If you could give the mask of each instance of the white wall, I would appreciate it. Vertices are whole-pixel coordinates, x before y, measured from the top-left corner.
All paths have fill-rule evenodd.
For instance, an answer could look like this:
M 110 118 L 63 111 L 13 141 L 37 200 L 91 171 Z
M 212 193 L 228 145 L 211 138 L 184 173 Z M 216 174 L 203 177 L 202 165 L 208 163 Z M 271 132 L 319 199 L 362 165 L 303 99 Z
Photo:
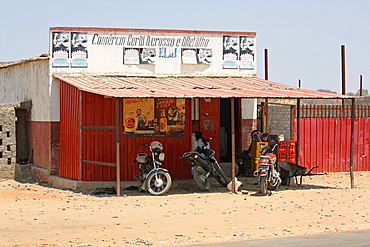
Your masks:
M 237 48 L 240 49 L 240 37 L 250 36 L 254 43 L 254 56 L 253 69 L 243 69 L 238 64 L 237 68 L 223 68 L 223 61 L 224 35 L 218 33 L 206 32 L 199 31 L 195 33 L 190 31 L 184 31 L 163 33 L 145 31 L 115 31 L 111 29 L 98 29 L 78 28 L 76 33 L 73 28 L 67 28 L 60 30 L 52 28 L 50 32 L 50 40 L 51 70 L 55 73 L 80 73 L 103 74 L 153 75 L 188 75 L 221 76 L 225 75 L 236 76 L 241 76 L 256 75 L 256 41 L 255 36 L 247 35 L 247 32 L 242 32 L 236 33 L 238 44 Z M 77 51 L 72 51 L 73 37 L 75 33 L 83 34 L 86 38 L 84 45 L 83 51 L 87 52 L 86 67 L 71 67 L 72 60 L 70 56 L 68 59 L 67 67 L 61 67 L 53 62 L 53 58 L 57 56 L 55 52 L 59 53 L 63 43 L 60 35 L 64 32 L 70 41 L 64 43 L 66 53 L 72 54 Z M 154 49 L 156 53 L 155 64 L 124 64 L 124 49 L 130 48 L 147 48 Z M 183 64 L 181 52 L 182 48 L 201 49 L 211 49 L 212 53 L 212 62 L 209 64 Z M 174 41 L 173 45 L 168 45 L 165 43 L 149 42 L 160 38 Z M 196 43 L 184 42 L 189 39 L 195 39 L 203 41 Z M 166 56 L 172 54 L 176 57 L 160 57 L 160 54 L 164 55 L 163 49 L 166 49 Z M 142 42 L 135 39 L 143 38 Z
M 3 68 L 0 68 L 0 103 L 11 103 L 28 101 L 32 100 L 32 104 L 31 121 L 59 121 L 59 82 L 53 82 L 59 80 L 51 80 L 49 72 L 49 59 L 45 58 L 43 59 L 26 62 Z
M 243 98 L 241 103 L 242 105 L 242 119 L 257 119 L 257 99 L 247 99 Z

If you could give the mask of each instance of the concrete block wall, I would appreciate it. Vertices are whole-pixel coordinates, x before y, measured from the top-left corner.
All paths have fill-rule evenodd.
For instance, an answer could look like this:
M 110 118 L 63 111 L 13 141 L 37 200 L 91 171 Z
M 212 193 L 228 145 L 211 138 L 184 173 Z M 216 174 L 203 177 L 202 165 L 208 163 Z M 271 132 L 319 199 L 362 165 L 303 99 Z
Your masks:
M 284 134 L 285 139 L 286 141 L 293 140 L 294 136 L 291 136 L 291 129 L 290 122 L 290 106 L 280 105 L 269 105 L 268 127 L 268 133 L 269 133 L 273 135 L 277 135 Z
M 15 110 L 13 105 L 0 105 L 0 170 L 0 174 L 2 178 L 12 178 L 14 175 L 14 166 L 16 162 L 16 142 L 15 119 Z

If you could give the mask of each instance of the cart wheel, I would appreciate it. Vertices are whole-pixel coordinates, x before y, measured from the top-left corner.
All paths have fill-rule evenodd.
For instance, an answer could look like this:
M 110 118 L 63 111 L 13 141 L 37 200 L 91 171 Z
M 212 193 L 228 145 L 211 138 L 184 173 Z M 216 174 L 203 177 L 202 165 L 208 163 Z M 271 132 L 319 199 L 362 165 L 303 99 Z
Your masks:
M 283 176 L 281 177 L 282 183 L 280 184 L 284 185 L 289 186 L 289 180 L 288 182 L 289 178 L 290 177 Z

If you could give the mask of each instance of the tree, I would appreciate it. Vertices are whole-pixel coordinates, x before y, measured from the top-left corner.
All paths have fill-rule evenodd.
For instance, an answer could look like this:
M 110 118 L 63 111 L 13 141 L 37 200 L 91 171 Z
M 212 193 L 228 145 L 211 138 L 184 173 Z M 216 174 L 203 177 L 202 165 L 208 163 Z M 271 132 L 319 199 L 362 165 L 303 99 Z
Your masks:
M 323 92 L 334 93 L 336 94 L 338 92 L 332 91 L 329 89 L 318 89 L 317 91 Z
M 360 89 L 358 89 L 356 93 L 350 92 L 347 93 L 347 95 L 352 96 L 360 96 Z M 368 89 L 362 89 L 362 96 L 369 96 Z
M 368 96 L 369 94 L 368 93 L 368 89 L 362 89 L 362 96 Z M 358 96 L 360 96 L 360 89 L 358 89 L 355 95 Z

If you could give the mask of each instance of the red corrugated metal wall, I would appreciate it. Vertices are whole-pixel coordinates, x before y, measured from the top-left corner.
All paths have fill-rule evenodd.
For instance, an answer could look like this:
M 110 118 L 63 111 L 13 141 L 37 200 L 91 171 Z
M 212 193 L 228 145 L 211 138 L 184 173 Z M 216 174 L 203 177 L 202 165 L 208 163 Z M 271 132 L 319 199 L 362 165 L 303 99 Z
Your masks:
M 323 118 L 312 117 L 308 118 L 301 118 L 300 125 L 300 165 L 310 168 L 315 166 L 319 166 L 317 172 L 342 172 L 350 170 L 350 155 L 351 133 L 351 118 L 347 117 L 339 118 Z M 353 165 L 354 171 L 370 171 L 370 117 L 360 117 L 355 119 L 354 134 Z M 297 125 L 295 120 L 295 133 L 297 129 Z M 297 133 L 294 138 L 297 140 Z
M 83 129 L 82 134 L 82 159 L 92 161 L 112 163 L 116 163 L 116 131 L 113 129 Z M 82 92 L 82 126 L 116 126 L 116 99 L 85 92 Z M 82 163 L 82 181 L 116 181 L 116 168 L 111 166 L 105 166 L 86 163 Z
M 62 81 L 60 83 L 60 127 L 59 150 L 59 157 L 58 176 L 61 177 L 77 180 L 79 179 L 80 141 L 79 134 L 80 136 L 80 92 L 77 88 L 70 85 Z
M 187 179 L 191 178 L 190 166 L 184 160 L 179 158 L 183 153 L 191 149 L 191 115 L 190 111 L 186 111 L 186 125 L 184 137 L 127 137 L 122 135 L 123 131 L 123 126 L 122 122 L 123 116 L 123 102 L 121 98 L 119 103 L 120 121 L 120 155 L 121 181 L 129 181 L 134 180 L 133 175 L 138 173 L 138 165 L 131 162 L 135 160 L 137 152 L 145 152 L 149 154 L 149 148 L 140 144 L 143 143 L 150 143 L 155 140 L 160 141 L 163 145 L 166 158 L 163 163 L 165 168 L 168 169 L 173 179 Z M 114 163 L 116 162 L 115 139 L 115 130 L 101 130 L 83 129 L 83 159 L 87 160 Z M 116 98 L 106 98 L 99 95 L 83 92 L 83 126 L 115 126 L 116 122 Z M 83 162 L 83 180 L 90 181 L 116 181 L 116 171 L 115 167 L 87 164 Z M 191 110 L 191 100 L 186 100 L 186 108 Z

